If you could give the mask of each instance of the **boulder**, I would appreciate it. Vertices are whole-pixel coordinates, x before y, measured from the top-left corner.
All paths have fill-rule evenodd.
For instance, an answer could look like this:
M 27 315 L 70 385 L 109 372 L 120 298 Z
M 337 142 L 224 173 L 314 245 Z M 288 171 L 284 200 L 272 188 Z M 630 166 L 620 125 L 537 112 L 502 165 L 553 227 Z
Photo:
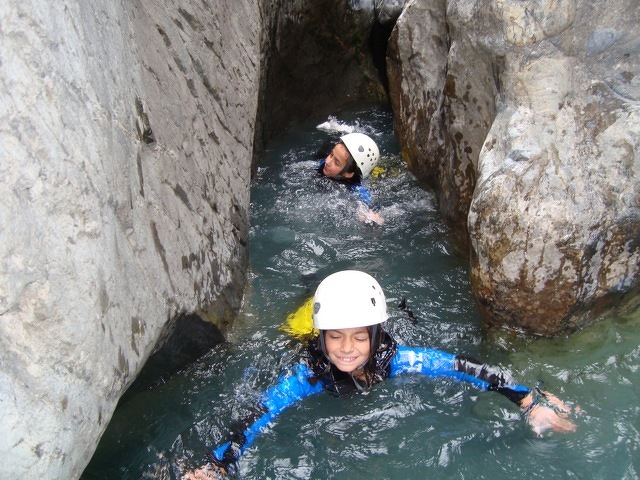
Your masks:
M 473 290 L 489 324 L 512 327 L 540 335 L 566 334 L 589 324 L 603 314 L 637 307 L 640 281 L 640 157 L 639 153 L 640 99 L 640 8 L 634 0 L 619 0 L 597 4 L 571 0 L 535 2 L 523 1 L 416 0 L 407 6 L 393 31 L 389 52 L 390 90 L 404 156 L 413 170 L 436 188 L 442 212 L 470 250 Z

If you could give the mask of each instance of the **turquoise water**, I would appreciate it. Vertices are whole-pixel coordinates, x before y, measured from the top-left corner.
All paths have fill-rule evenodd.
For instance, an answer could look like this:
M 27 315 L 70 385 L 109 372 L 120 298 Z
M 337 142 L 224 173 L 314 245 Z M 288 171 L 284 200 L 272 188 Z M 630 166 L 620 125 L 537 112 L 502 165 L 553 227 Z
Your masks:
M 433 194 L 418 183 L 401 162 L 389 112 L 375 105 L 340 113 L 330 122 L 333 127 L 363 131 L 371 135 L 381 147 L 384 174 L 369 185 L 386 220 L 382 227 L 361 223 L 353 194 L 315 175 L 316 154 L 332 135 L 315 127 L 329 119 L 321 118 L 294 127 L 269 146 L 252 185 L 250 248 L 251 268 L 242 311 L 227 340 L 198 361 L 155 388 L 132 392 L 118 409 L 83 479 L 146 478 L 178 478 L 184 466 L 197 464 L 209 448 L 220 443 L 232 422 L 248 414 L 264 389 L 296 358 L 299 345 L 279 329 L 286 316 L 300 305 L 328 273 L 347 268 L 366 270 L 377 278 L 385 290 L 391 317 L 387 327 L 403 345 L 426 345 L 478 358 L 509 369 L 521 384 L 533 386 L 538 380 L 580 412 L 572 417 L 578 426 L 576 433 L 535 436 L 511 403 L 499 395 L 452 381 L 408 376 L 388 380 L 376 386 L 369 395 L 343 399 L 321 393 L 284 412 L 244 455 L 238 466 L 238 479 L 351 479 L 588 479 L 636 479 L 640 474 L 640 315 L 609 319 L 566 339 L 536 339 L 484 332 L 471 294 L 466 259 L 455 254 L 450 235 L 438 215 Z M 396 307 L 404 297 L 415 318 Z

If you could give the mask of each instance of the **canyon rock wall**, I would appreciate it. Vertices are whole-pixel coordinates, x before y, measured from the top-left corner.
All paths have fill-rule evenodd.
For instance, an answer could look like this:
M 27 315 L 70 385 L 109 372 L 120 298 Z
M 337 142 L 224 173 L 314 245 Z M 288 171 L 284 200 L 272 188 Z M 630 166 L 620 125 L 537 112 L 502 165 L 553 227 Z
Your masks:
M 0 185 L 0 343 L 0 470 L 3 478 L 77 478 L 86 465 L 120 397 L 178 317 L 192 312 L 222 328 L 240 306 L 246 269 L 250 169 L 259 80 L 261 20 L 257 2 L 238 0 L 216 2 L 126 1 L 58 2 L 54 5 L 34 0 L 4 2 L 0 16 L 0 171 L 3 179 Z
M 474 293 L 488 323 L 546 335 L 570 332 L 589 324 L 604 313 L 637 307 L 640 277 L 640 5 L 635 0 L 616 0 L 605 4 L 574 0 L 551 1 L 415 0 L 407 5 L 393 32 L 389 52 L 390 91 L 403 153 L 411 168 L 437 190 L 443 214 L 470 250 Z
M 397 0 L 376 1 L 368 0 L 313 1 L 307 0 L 281 0 L 277 8 L 273 5 L 265 14 L 265 54 L 264 87 L 268 94 L 263 96 L 262 111 L 269 113 L 259 116 L 264 122 L 258 126 L 258 135 L 264 142 L 294 122 L 331 115 L 351 104 L 366 102 L 387 102 L 387 96 L 383 83 L 382 72 L 377 68 L 374 59 L 376 44 L 383 50 L 386 46 L 386 37 L 378 43 L 372 41 L 372 30 L 382 22 L 391 24 L 399 15 L 405 2 Z

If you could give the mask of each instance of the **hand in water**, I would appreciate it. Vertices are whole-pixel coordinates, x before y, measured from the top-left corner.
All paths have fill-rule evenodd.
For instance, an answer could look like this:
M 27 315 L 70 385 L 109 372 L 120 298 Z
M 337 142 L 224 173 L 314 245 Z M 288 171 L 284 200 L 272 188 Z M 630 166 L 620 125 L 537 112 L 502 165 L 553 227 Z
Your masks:
M 545 397 L 550 407 L 540 404 L 536 404 L 526 411 L 527 419 L 536 434 L 539 436 L 548 429 L 560 433 L 567 433 L 575 431 L 577 426 L 566 417 L 571 412 L 571 408 L 565 405 L 559 398 L 547 391 L 541 390 L 540 394 Z M 533 396 L 531 394 L 525 398 L 521 404 L 522 408 L 529 408 L 533 402 Z
M 210 464 L 207 464 L 197 469 L 189 471 L 182 477 L 182 480 L 219 480 L 227 477 L 227 473 L 222 467 Z
M 382 225 L 384 223 L 384 219 L 380 213 L 373 210 L 360 210 L 359 220 L 370 223 L 374 223 L 378 225 Z

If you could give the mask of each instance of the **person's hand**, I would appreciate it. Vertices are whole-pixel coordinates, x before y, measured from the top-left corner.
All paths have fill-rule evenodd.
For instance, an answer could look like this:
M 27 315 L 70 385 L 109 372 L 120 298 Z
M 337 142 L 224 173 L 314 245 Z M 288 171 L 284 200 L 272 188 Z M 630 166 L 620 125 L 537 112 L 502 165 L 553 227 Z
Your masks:
M 384 219 L 380 213 L 376 211 L 372 210 L 361 210 L 359 218 L 361 219 L 359 220 L 370 223 L 374 223 L 378 225 L 382 225 L 384 223 Z
M 216 465 L 211 464 L 207 464 L 197 469 L 189 471 L 184 475 L 183 474 L 182 480 L 219 480 L 224 478 L 228 475 L 226 471 L 223 467 Z
M 539 437 L 544 432 L 550 429 L 559 433 L 568 433 L 576 430 L 576 425 L 566 417 L 571 411 L 570 407 L 566 406 L 559 398 L 547 391 L 539 391 L 553 408 L 538 404 L 533 404 L 533 396 L 531 394 L 523 399 L 521 406 L 526 409 L 526 414 L 528 422 Z
M 554 409 L 544 406 L 538 404 L 531 409 L 528 414 L 528 420 L 534 431 L 539 437 L 542 433 L 550 429 L 553 431 L 560 433 L 568 433 L 576 430 L 576 425 L 572 422 L 563 414 L 558 414 Z

